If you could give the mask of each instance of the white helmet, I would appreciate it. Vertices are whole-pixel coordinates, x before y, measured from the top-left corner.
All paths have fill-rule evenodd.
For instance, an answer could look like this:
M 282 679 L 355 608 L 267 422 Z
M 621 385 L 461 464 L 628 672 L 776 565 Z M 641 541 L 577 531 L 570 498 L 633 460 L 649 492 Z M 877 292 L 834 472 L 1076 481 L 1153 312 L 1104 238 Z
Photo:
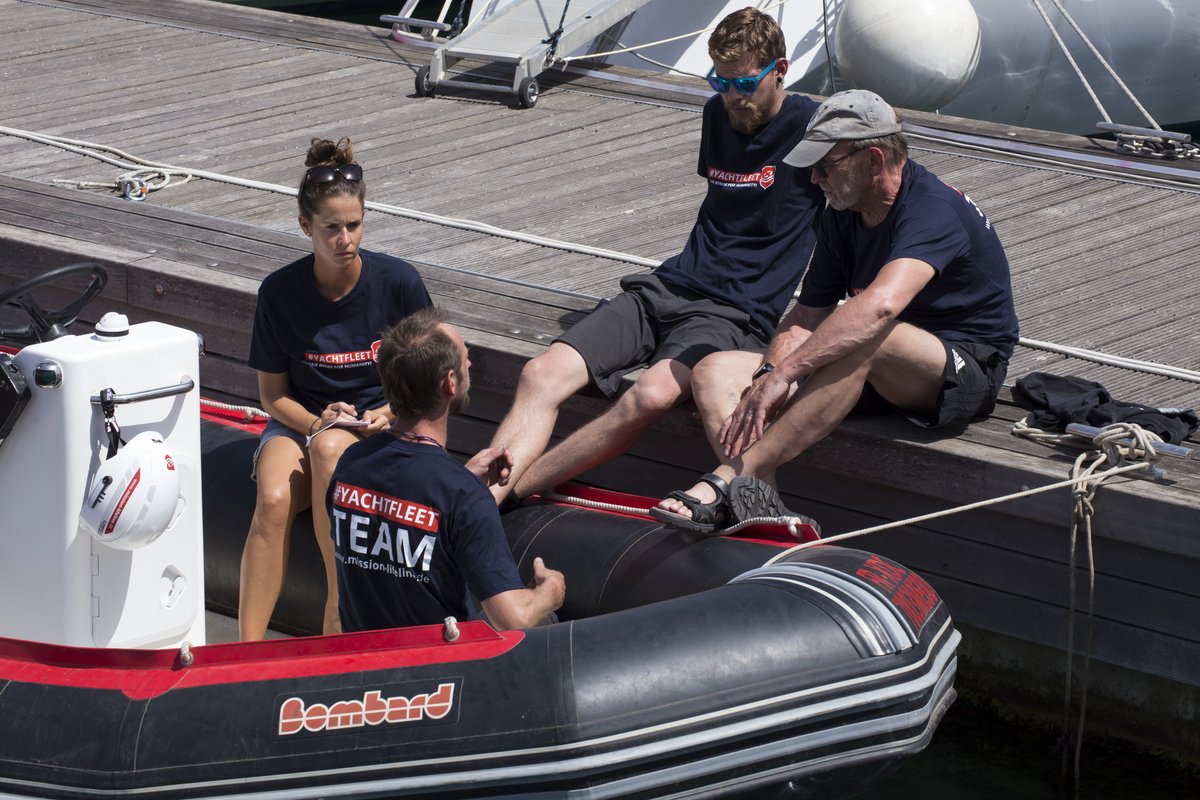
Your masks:
M 180 490 L 181 482 L 178 466 L 159 433 L 147 430 L 135 436 L 111 458 L 101 463 L 85 499 L 80 516 L 81 525 L 94 537 L 105 544 L 122 549 L 136 549 L 154 541 L 176 521 L 183 506 Z

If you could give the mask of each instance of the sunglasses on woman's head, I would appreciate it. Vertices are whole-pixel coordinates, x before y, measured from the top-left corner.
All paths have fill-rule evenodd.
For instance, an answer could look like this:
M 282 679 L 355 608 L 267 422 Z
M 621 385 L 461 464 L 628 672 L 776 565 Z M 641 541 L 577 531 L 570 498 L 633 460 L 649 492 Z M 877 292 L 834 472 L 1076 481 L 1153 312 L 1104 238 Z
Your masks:
M 778 63 L 778 59 L 774 59 L 757 77 L 741 77 L 730 79 L 715 75 L 715 64 L 706 77 L 709 84 L 715 92 L 723 94 L 727 92 L 731 86 L 738 92 L 745 95 L 754 94 L 758 87 L 759 82 L 769 74 Z
M 334 166 L 320 166 L 309 168 L 305 174 L 304 181 L 316 184 L 321 184 L 334 181 L 339 176 L 345 180 L 352 182 L 362 181 L 363 173 L 361 166 L 355 163 L 350 163 Z

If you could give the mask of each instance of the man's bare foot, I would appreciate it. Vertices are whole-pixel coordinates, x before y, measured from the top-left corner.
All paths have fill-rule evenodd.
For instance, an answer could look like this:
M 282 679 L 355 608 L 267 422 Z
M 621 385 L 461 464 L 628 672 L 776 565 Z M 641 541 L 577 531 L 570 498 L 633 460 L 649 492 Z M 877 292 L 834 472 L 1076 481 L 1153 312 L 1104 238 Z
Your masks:
M 699 482 L 687 491 L 673 491 L 649 512 L 652 517 L 670 526 L 702 532 L 710 532 L 723 529 L 728 523 L 728 481 L 720 472 L 726 472 L 732 479 L 732 469 L 721 467 L 716 472 L 703 475 Z
M 705 482 L 699 482 L 685 492 L 704 504 L 710 504 L 716 501 L 717 497 L 715 489 L 709 484 Z M 669 497 L 662 500 L 657 506 L 657 508 L 691 519 L 692 515 L 691 511 L 682 501 Z

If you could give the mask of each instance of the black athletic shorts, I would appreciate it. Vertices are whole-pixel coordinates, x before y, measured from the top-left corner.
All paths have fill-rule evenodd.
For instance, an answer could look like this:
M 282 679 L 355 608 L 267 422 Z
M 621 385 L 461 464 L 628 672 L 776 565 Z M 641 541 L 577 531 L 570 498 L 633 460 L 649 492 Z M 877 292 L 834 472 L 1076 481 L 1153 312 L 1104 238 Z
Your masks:
M 611 299 L 603 300 L 585 318 L 555 339 L 569 345 L 580 353 L 596 386 L 610 398 L 617 392 L 622 375 L 637 367 L 671 359 L 691 368 L 707 355 L 720 351 L 765 347 L 767 341 L 755 331 L 748 313 L 687 290 L 668 285 L 652 274 L 626 276 L 620 284 L 623 291 Z
M 924 427 L 939 428 L 964 425 L 971 421 L 988 416 L 994 408 L 997 396 L 1006 376 L 1008 363 L 995 348 L 981 343 L 950 341 L 940 338 L 946 350 L 946 366 L 943 385 L 937 401 L 936 417 L 929 417 L 896 408 L 881 396 L 870 384 L 866 385 L 853 413 L 876 414 L 891 410 L 897 410 L 913 422 Z

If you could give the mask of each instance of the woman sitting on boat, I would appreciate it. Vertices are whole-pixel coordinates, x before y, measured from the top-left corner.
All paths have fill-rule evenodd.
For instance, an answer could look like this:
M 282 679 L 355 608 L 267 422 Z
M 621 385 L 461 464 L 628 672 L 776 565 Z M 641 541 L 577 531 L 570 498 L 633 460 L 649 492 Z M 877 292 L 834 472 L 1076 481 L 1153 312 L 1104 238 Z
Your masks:
M 386 429 L 392 422 L 375 365 L 381 331 L 412 312 L 432 304 L 417 270 L 403 260 L 361 249 L 366 188 L 362 168 L 354 161 L 351 141 L 312 140 L 298 194 L 300 227 L 311 240 L 313 252 L 265 277 L 259 289 L 249 362 L 257 370 L 260 401 L 270 418 L 255 455 L 256 506 L 242 556 L 239 601 L 239 633 L 242 640 L 262 639 L 284 583 L 292 523 L 299 512 L 311 505 L 314 531 L 324 560 L 328 587 L 323 628 L 325 634 L 340 632 L 330 524 L 324 501 L 330 477 L 343 450 L 362 437 Z

